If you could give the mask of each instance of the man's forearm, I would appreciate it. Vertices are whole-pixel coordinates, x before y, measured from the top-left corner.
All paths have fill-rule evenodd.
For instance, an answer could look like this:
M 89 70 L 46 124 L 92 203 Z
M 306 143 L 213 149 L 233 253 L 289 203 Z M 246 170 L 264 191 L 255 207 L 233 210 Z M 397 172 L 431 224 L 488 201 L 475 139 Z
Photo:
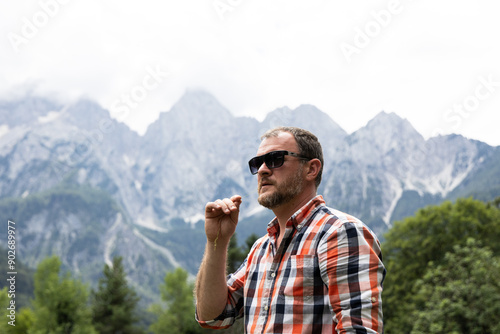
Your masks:
M 227 304 L 228 292 L 226 281 L 226 270 L 227 244 L 218 244 L 215 248 L 213 243 L 207 242 L 204 257 L 197 276 L 196 285 L 197 312 L 199 320 L 212 320 L 221 314 Z

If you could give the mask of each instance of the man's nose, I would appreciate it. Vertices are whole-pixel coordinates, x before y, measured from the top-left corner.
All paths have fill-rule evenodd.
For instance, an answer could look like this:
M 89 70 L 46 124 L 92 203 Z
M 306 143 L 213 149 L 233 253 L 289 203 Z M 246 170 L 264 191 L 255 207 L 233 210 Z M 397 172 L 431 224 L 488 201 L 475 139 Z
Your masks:
M 265 162 L 259 167 L 258 172 L 258 174 L 261 175 L 267 175 L 272 174 L 272 170 L 265 164 Z

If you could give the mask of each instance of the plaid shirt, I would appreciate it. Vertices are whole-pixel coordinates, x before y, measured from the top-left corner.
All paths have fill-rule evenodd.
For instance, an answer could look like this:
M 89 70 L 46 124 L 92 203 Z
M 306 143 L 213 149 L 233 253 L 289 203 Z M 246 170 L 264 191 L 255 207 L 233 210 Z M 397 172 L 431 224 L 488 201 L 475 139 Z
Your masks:
M 206 328 L 226 328 L 232 325 L 236 317 L 244 315 L 245 333 L 336 333 L 383 333 L 381 292 L 386 271 L 382 261 L 380 244 L 376 236 L 360 220 L 339 211 L 328 208 L 321 196 L 317 196 L 293 215 L 287 222 L 284 237 L 277 250 L 276 241 L 279 234 L 279 225 L 276 218 L 268 224 L 268 234 L 256 241 L 243 264 L 235 273 L 228 276 L 228 299 L 226 308 L 220 316 L 210 321 L 199 321 L 200 325 Z

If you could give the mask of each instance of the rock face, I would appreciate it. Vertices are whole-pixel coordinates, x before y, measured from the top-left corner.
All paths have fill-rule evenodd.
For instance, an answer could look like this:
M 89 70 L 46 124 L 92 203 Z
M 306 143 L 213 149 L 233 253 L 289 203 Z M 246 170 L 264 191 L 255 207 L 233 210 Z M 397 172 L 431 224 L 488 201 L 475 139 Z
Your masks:
M 237 233 L 241 242 L 252 232 L 263 234 L 270 215 L 269 211 L 259 209 L 256 199 L 256 178 L 248 172 L 247 160 L 255 155 L 262 134 L 271 127 L 282 125 L 302 127 L 315 133 L 322 143 L 325 159 L 323 181 L 319 190 L 329 205 L 359 217 L 381 236 L 395 221 L 413 213 L 417 208 L 462 196 L 472 196 L 487 201 L 500 195 L 500 149 L 456 135 L 436 137 L 426 140 L 405 120 L 393 113 L 382 112 L 355 133 L 348 134 L 327 115 L 312 105 L 303 105 L 293 110 L 284 107 L 269 113 L 262 123 L 247 117 L 235 117 L 212 96 L 204 91 L 189 91 L 167 112 L 163 113 L 142 137 L 110 117 L 108 112 L 87 99 L 65 107 L 44 98 L 28 97 L 20 101 L 0 102 L 0 209 L 22 227 L 19 234 L 19 251 L 23 260 L 33 267 L 47 255 L 58 254 L 66 268 L 92 282 L 96 281 L 104 262 L 110 262 L 113 255 L 122 255 L 132 283 L 142 295 L 154 299 L 156 290 L 166 271 L 180 265 L 195 275 L 204 249 L 203 224 L 199 224 L 206 201 L 239 193 L 245 198 Z

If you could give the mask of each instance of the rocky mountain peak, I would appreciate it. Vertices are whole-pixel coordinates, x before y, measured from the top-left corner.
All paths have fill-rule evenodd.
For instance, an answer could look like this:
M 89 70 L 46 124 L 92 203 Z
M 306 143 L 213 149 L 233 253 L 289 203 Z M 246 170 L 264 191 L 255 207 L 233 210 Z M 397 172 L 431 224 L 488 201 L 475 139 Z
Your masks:
M 220 103 L 213 95 L 203 90 L 187 90 L 177 103 L 171 108 L 170 113 L 181 114 L 185 117 L 193 118 L 196 117 L 232 117 L 231 113 L 223 106 Z
M 276 109 L 268 114 L 262 124 L 264 128 L 265 126 L 270 128 L 278 126 L 297 126 L 311 131 L 314 133 L 321 129 L 325 128 L 325 127 L 341 136 L 345 136 L 347 133 L 325 113 L 313 105 L 303 104 L 293 110 L 286 106 L 281 108 Z
M 144 137 L 145 142 L 156 141 L 160 146 L 164 146 L 180 138 L 201 138 L 207 135 L 210 137 L 210 132 L 214 132 L 214 128 L 227 127 L 234 119 L 231 113 L 216 100 L 214 96 L 202 90 L 188 90 L 172 108 L 167 112 L 161 113 L 157 121 L 150 125 Z
M 353 148 L 362 146 L 363 148 L 368 149 L 371 153 L 370 155 L 377 158 L 386 154 L 392 151 L 398 151 L 404 147 L 413 147 L 424 141 L 424 139 L 407 120 L 400 117 L 394 113 L 387 113 L 383 111 L 379 113 L 363 127 L 352 134 L 349 139 L 349 142 Z
M 65 118 L 71 123 L 78 126 L 79 128 L 91 131 L 92 130 L 98 129 L 100 122 L 112 120 L 109 112 L 101 107 L 100 105 L 91 100 L 85 98 L 79 100 L 74 103 L 67 106 L 62 111 Z
M 382 110 L 359 131 L 369 131 L 373 133 L 375 131 L 383 132 L 391 134 L 400 135 L 420 135 L 418 133 L 407 119 L 402 118 L 393 112 L 388 113 Z
M 50 113 L 59 111 L 62 107 L 62 105 L 53 101 L 41 97 L 31 96 L 27 96 L 26 98 L 9 101 L 0 101 L 0 125 L 8 126 L 9 128 L 13 128 L 17 126 L 29 126 L 36 123 L 41 119 L 43 120 Z
M 330 116 L 312 105 L 304 104 L 293 110 L 287 107 L 283 107 L 275 110 L 268 114 L 261 126 L 264 131 L 279 126 L 296 126 L 310 131 L 317 136 L 322 145 L 325 156 L 331 156 L 336 149 L 347 135 L 346 131 L 342 129 L 339 125 L 332 120 Z
M 133 273 L 132 279 L 148 290 L 162 282 L 151 280 L 144 286 L 144 278 L 159 277 L 154 273 L 181 265 L 195 274 L 202 256 L 205 239 L 202 223 L 198 223 L 206 202 L 237 193 L 243 195 L 242 219 L 238 226 L 238 238 L 243 241 L 251 232 L 264 233 L 267 219 L 257 215 L 256 177 L 249 173 L 247 161 L 257 153 L 261 131 L 280 125 L 297 126 L 308 129 L 319 137 L 325 156 L 325 166 L 321 191 L 328 205 L 358 217 L 380 235 L 390 227 L 392 222 L 414 213 L 418 208 L 460 195 L 464 197 L 481 193 L 485 201 L 499 196 L 500 154 L 499 149 L 458 136 L 441 136 L 425 141 L 409 122 L 393 113 L 381 112 L 364 127 L 348 136 L 326 113 L 311 105 L 302 105 L 294 109 L 284 107 L 271 112 L 262 123 L 249 117 L 235 117 L 210 94 L 200 90 L 190 90 L 151 126 L 144 137 L 140 137 L 121 123 L 104 131 L 98 127 L 100 120 L 110 117 L 107 111 L 91 101 L 82 100 L 74 104 L 63 105 L 30 97 L 18 102 L 0 103 L 0 151 L 0 203 L 4 198 L 3 207 L 24 223 L 23 233 L 34 251 L 26 250 L 27 261 L 34 263 L 55 245 L 68 262 L 81 261 L 77 268 L 90 268 L 88 277 L 97 278 L 96 264 L 116 254 L 123 255 Z M 28 207 L 30 216 L 24 215 Z M 29 200 L 37 205 L 27 205 Z

